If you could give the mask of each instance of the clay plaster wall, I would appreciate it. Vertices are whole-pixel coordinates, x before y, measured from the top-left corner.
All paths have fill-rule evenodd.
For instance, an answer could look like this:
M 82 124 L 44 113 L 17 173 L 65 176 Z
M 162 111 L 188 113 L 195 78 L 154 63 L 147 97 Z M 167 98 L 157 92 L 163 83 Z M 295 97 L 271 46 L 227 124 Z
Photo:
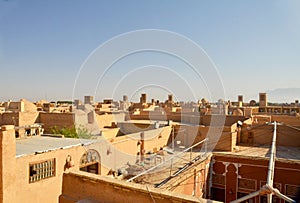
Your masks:
M 11 112 L 8 112 L 0 114 L 0 125 L 14 125 L 19 126 L 19 113 L 17 112 L 13 113 Z
M 151 130 L 155 129 L 155 125 L 153 124 L 134 123 L 126 123 L 122 122 L 117 124 L 118 128 L 120 128 L 120 131 L 124 134 L 128 134 L 135 133 L 143 131 Z
M 100 115 L 96 114 L 97 124 L 98 122 L 99 128 L 104 128 L 106 126 L 111 126 L 112 122 L 117 122 L 126 120 L 125 119 L 125 114 L 123 113 L 119 113 L 121 114 L 106 114 Z
M 250 158 L 234 156 L 227 156 L 216 153 L 212 160 L 213 164 L 212 170 L 213 174 L 225 179 L 222 181 L 213 181 L 213 187 L 217 188 L 221 188 L 225 189 L 225 196 L 223 196 L 225 202 L 229 202 L 237 198 L 237 192 L 250 193 L 259 190 L 261 186 L 265 184 L 267 179 L 269 159 L 265 158 Z M 289 162 L 277 160 L 275 165 L 274 182 L 275 187 L 279 187 L 280 193 L 286 194 L 286 184 L 300 186 L 300 166 L 299 162 Z M 254 183 L 254 189 L 243 188 L 251 185 L 243 185 L 243 187 L 238 185 L 238 179 L 243 179 Z M 256 197 L 254 201 L 259 202 L 259 197 Z
M 238 121 L 244 121 L 245 117 L 244 116 L 214 115 L 204 115 L 200 116 L 199 113 L 191 113 L 187 114 L 175 112 L 169 112 L 165 114 L 167 115 L 162 115 L 159 111 L 158 113 L 152 112 L 151 113 L 147 112 L 143 112 L 140 114 L 135 115 L 133 114 L 127 114 L 126 116 L 126 120 L 162 120 L 166 121 L 167 120 L 171 120 L 176 122 L 180 122 L 192 124 L 210 126 L 210 125 L 219 126 L 230 126 L 237 122 Z
M 136 202 L 151 203 L 155 201 L 156 203 L 179 202 L 184 202 L 188 203 L 197 202 L 207 202 L 207 200 L 196 198 L 196 197 L 181 195 L 177 193 L 167 192 L 161 191 L 161 190 L 148 187 L 146 185 L 142 185 L 133 183 L 129 183 L 107 177 L 102 177 L 96 176 L 92 174 L 85 174 L 81 172 L 71 172 L 73 173 L 64 174 L 63 181 L 62 195 L 60 197 L 60 203 L 73 203 L 77 202 L 81 200 L 88 200 L 98 202 L 119 203 Z
M 272 115 L 271 118 L 272 121 L 283 122 L 285 124 L 293 126 L 300 128 L 300 118 L 299 116 L 295 116 L 281 115 Z
M 41 112 L 40 115 L 40 123 L 43 123 L 44 125 L 45 133 L 51 133 L 51 128 L 55 126 L 56 126 L 59 128 L 66 127 L 70 128 L 73 127 L 74 123 L 74 114 L 70 113 L 47 113 Z
M 35 123 L 38 123 L 39 121 L 39 113 L 37 112 L 20 112 L 19 115 L 19 126 L 31 125 Z
M 244 127 L 242 128 L 241 137 L 241 143 L 253 145 L 270 145 L 272 141 L 274 125 L 264 125 L 263 126 L 250 128 Z M 276 144 L 279 146 L 283 146 L 300 147 L 300 131 L 283 125 L 279 125 L 278 127 L 277 125 L 277 139 Z
M 190 169 L 176 177 L 172 179 L 171 180 L 168 184 L 169 186 L 166 188 L 170 191 L 182 194 L 199 197 L 200 198 L 204 198 L 206 195 L 208 191 L 209 168 L 210 161 L 212 156 L 208 156 L 207 159 L 193 165 Z
M 78 142 L 79 145 L 64 149 L 58 149 L 43 153 L 27 154 L 16 156 L 16 147 L 14 129 L 12 125 L 8 127 L 4 127 L 0 132 L 0 161 L 1 165 L 0 170 L 0 203 L 15 202 L 36 202 L 53 203 L 58 202 L 58 198 L 61 193 L 62 185 L 62 177 L 63 173 L 75 170 L 79 170 L 81 158 L 88 148 L 92 148 L 95 147 L 91 145 L 87 146 L 81 146 L 79 139 Z M 30 174 L 29 167 L 30 163 L 36 163 L 55 158 L 55 176 L 37 181 L 38 182 L 29 183 L 29 178 Z M 71 156 L 72 161 L 74 161 L 74 167 L 67 169 L 65 164 L 67 156 Z M 27 138 L 31 140 L 36 138 Z M 52 138 L 56 140 L 61 138 Z
M 0 125 L 11 125 L 20 126 L 31 125 L 35 123 L 39 122 L 39 113 L 37 112 L 5 112 L 7 113 L 0 114 Z
M 4 129 L 0 130 L 0 185 L 0 202 L 2 203 L 11 202 L 15 202 L 16 191 L 15 190 L 16 188 L 15 181 L 17 181 L 17 177 L 15 176 L 16 172 L 16 165 L 15 154 L 16 148 L 15 143 L 14 126 L 10 125 L 12 126 L 7 126 L 5 130 Z
M 80 159 L 85 151 L 84 147 L 79 146 L 66 149 L 60 150 L 51 151 L 51 152 L 34 155 L 32 155 L 16 158 L 16 171 L 15 176 L 16 176 L 14 189 L 18 195 L 14 197 L 16 198 L 14 202 L 36 202 L 53 203 L 58 202 L 58 198 L 61 192 L 62 186 L 62 178 L 64 171 L 79 170 Z M 52 177 L 38 181 L 33 183 L 29 183 L 29 163 L 32 163 L 50 159 L 52 159 L 55 158 L 55 177 Z M 65 169 L 66 159 L 69 154 L 76 165 L 70 169 Z
M 175 136 L 175 141 L 180 140 L 183 145 L 187 146 L 191 146 L 205 139 L 206 137 L 209 140 L 207 146 L 209 151 L 213 150 L 217 150 L 232 151 L 236 144 L 237 134 L 236 130 L 236 126 L 234 125 L 230 127 L 229 126 L 223 127 L 219 127 L 197 126 L 187 126 L 183 125 L 179 126 L 179 125 L 174 128 L 178 128 L 174 131 L 177 132 Z M 196 148 L 202 147 L 204 145 L 198 145 L 200 146 Z
M 145 152 L 152 151 L 153 153 L 154 149 L 159 150 L 160 147 L 162 147 L 166 146 L 171 132 L 171 126 L 167 126 L 162 128 L 151 130 L 149 130 L 144 132 L 145 142 Z M 111 140 L 113 146 L 125 153 L 136 155 L 140 150 L 140 146 L 136 144 L 140 139 L 140 134 L 142 133 L 138 132 L 140 133 L 135 133 L 122 136 L 116 137 Z

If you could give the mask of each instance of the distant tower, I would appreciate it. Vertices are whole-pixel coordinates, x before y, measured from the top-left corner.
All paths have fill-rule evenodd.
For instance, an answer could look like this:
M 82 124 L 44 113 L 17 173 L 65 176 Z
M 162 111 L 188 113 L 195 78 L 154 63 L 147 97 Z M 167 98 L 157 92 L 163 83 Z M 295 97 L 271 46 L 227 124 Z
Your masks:
M 77 108 L 80 104 L 81 106 L 81 101 L 77 99 L 74 100 L 74 104 Z
M 262 107 L 266 107 L 268 105 L 267 94 L 268 93 L 259 93 L 259 106 Z
M 123 102 L 127 102 L 128 100 L 128 96 L 127 95 L 123 95 Z
M 142 102 L 142 104 L 147 102 L 147 94 L 143 93 L 142 95 L 141 93 L 140 102 L 141 104 Z
M 243 106 L 243 95 L 238 95 L 238 106 L 241 107 Z
M 93 104 L 93 96 L 84 96 L 84 104 Z
M 168 103 L 173 103 L 173 96 L 174 95 L 170 94 L 168 96 Z
M 243 102 L 243 95 L 238 95 L 238 102 Z

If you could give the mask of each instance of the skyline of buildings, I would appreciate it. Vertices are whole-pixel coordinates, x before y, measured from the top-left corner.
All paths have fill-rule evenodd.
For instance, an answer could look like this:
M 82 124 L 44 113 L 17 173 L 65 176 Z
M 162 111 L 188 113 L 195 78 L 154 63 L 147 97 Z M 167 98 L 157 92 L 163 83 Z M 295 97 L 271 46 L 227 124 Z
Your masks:
M 91 0 L 87 2 L 82 0 L 75 1 L 3 0 L 0 5 L 0 203 L 39 202 L 50 203 L 98 203 L 102 202 L 119 203 L 135 202 L 152 203 L 287 203 L 296 203 L 300 202 L 300 32 L 300 1 L 293 0 L 283 1 L 266 0 L 240 1 L 231 0 L 221 1 L 159 1 L 121 0 L 105 1 Z
M 159 97 L 153 96 L 153 92 L 152 91 L 150 95 L 147 91 L 141 91 L 142 93 L 141 94 L 137 94 L 131 97 L 128 97 L 128 95 L 124 94 L 116 99 L 117 98 L 105 97 L 107 98 L 103 97 L 92 96 L 95 101 L 111 100 L 116 101 L 120 101 L 124 100 L 124 96 L 126 96 L 127 100 L 130 102 L 137 102 L 141 99 L 138 97 L 142 94 L 148 94 L 147 98 L 148 98 L 147 102 L 151 102 L 151 99 L 155 99 L 155 101 L 165 102 L 167 99 L 166 95 L 173 95 L 174 101 L 179 102 L 197 102 L 204 98 L 205 99 L 209 99 L 206 97 L 195 98 L 194 100 L 180 100 L 175 96 L 174 95 L 169 93 L 165 94 L 161 98 Z M 282 104 L 282 105 L 286 104 L 295 103 L 296 100 L 299 100 L 299 94 L 295 94 L 295 96 L 291 96 L 291 92 L 292 92 L 297 88 L 292 88 L 287 90 L 287 96 L 283 96 L 285 90 L 286 89 L 282 88 L 277 90 L 280 92 L 275 94 L 281 99 L 274 99 L 274 94 L 273 97 L 271 93 L 271 96 L 267 91 L 266 93 L 268 97 L 268 102 L 271 104 Z M 10 98 L 5 100 L 1 100 L 0 102 L 11 101 L 16 101 L 24 99 L 26 99 L 33 102 L 37 102 L 41 101 L 53 103 L 55 102 L 62 103 L 68 103 L 73 102 L 79 98 L 67 99 L 63 98 L 53 99 L 48 100 L 47 98 L 41 98 L 43 99 L 34 100 L 25 98 L 21 98 L 13 99 L 15 98 Z M 244 101 L 249 103 L 253 100 L 255 101 L 259 101 L 259 94 L 255 94 L 257 95 L 253 97 L 246 96 L 248 95 L 238 94 L 233 99 L 219 98 L 216 100 L 211 100 L 211 102 L 215 102 L 216 103 L 220 99 L 227 101 L 235 101 L 238 96 L 242 96 Z
M 166 95 L 166 101 L 149 100 L 148 94 L 142 93 L 138 102 L 129 102 L 125 94 L 121 102 L 107 99 L 97 103 L 91 95 L 71 103 L 67 102 L 51 103 L 44 101 L 33 103 L 26 100 L 2 102 L 0 106 L 0 161 L 1 165 L 0 176 L 0 202 L 45 202 L 74 203 L 79 201 L 96 202 L 131 202 L 135 201 L 148 202 L 224 202 L 228 203 L 249 195 L 252 203 L 266 202 L 269 197 L 279 203 L 284 203 L 279 197 L 287 198 L 289 202 L 299 201 L 300 185 L 300 153 L 299 149 L 300 121 L 300 105 L 298 100 L 292 104 L 279 106 L 269 105 L 267 93 L 259 93 L 259 101 L 244 102 L 243 95 L 238 95 L 237 100 L 229 102 L 221 100 L 215 103 L 202 98 L 198 103 L 177 103 L 172 95 Z

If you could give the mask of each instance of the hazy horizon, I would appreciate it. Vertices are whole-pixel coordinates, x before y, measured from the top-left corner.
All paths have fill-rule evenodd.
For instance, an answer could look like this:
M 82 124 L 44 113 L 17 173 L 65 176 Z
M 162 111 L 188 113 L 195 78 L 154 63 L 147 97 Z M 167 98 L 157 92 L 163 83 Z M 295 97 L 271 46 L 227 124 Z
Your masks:
M 294 95 L 300 95 L 300 88 L 280 88 L 278 89 L 266 91 L 267 95 L 268 102 L 275 103 L 294 103 L 296 99 L 298 101 L 300 97 Z M 22 99 L 25 99 L 32 102 L 37 102 L 41 100 L 45 100 L 49 102 L 66 101 L 73 101 L 74 99 L 78 99 L 84 102 L 84 98 L 63 98 L 53 99 L 43 98 L 35 100 L 28 97 L 24 98 L 17 98 L 13 99 L 1 100 L 0 102 L 4 102 L 10 100 L 14 101 L 18 101 Z M 168 95 L 167 94 L 161 97 L 157 97 L 156 98 L 154 94 L 149 94 L 146 92 L 141 92 L 147 94 L 147 102 L 151 102 L 151 99 L 160 100 L 158 101 L 163 102 L 168 99 Z M 243 95 L 244 102 L 247 103 L 251 101 L 251 100 L 255 100 L 257 103 L 259 100 L 259 92 L 258 94 L 251 97 L 241 94 L 242 95 Z M 138 94 L 134 97 L 129 99 L 130 102 L 139 102 L 139 97 L 142 95 Z M 197 100 L 179 100 L 175 98 L 173 98 L 175 102 L 197 102 Z M 99 99 L 93 100 L 96 102 L 101 102 L 105 99 L 112 99 L 110 98 L 103 98 L 103 99 Z M 227 99 L 233 102 L 237 101 L 238 99 L 238 95 L 236 95 L 236 98 L 231 99 Z M 123 100 L 123 97 L 118 98 L 114 99 L 114 101 L 119 101 Z M 209 101 L 212 102 L 217 102 L 217 100 L 213 101 Z M 202 98 L 197 99 L 201 101 Z M 87 96 L 89 95 L 84 95 Z

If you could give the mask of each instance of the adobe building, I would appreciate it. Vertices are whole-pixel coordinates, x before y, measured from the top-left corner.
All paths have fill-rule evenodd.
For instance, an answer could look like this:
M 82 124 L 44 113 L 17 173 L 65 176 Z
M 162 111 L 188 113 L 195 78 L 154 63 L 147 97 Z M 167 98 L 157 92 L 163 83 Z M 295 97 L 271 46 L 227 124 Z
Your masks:
M 1 168 L 0 172 L 1 178 L 1 195 L 0 202 L 58 202 L 58 198 L 61 193 L 63 180 L 63 174 L 72 171 L 85 171 L 91 173 L 100 175 L 105 174 L 110 170 L 101 165 L 101 160 L 109 159 L 114 160 L 114 152 L 108 153 L 108 148 L 95 140 L 76 139 L 59 137 L 39 136 L 17 139 L 15 137 L 15 128 L 11 125 L 3 125 L 0 131 Z M 132 149 L 127 152 L 136 155 L 140 148 L 134 140 L 126 142 L 126 137 L 117 138 L 113 146 L 117 149 Z M 150 140 L 145 141 L 146 145 L 145 150 L 155 147 L 159 147 L 157 140 L 159 138 L 153 137 L 154 142 L 152 145 Z M 167 137 L 161 133 L 162 147 L 167 141 Z M 136 151 L 132 150 L 136 147 Z M 154 132 L 150 131 L 150 134 Z
M 84 104 L 88 104 L 92 105 L 94 103 L 93 98 L 93 96 L 84 96 Z
M 154 203 L 152 202 L 161 203 L 172 203 L 176 202 L 195 203 L 218 203 L 218 201 L 214 201 L 200 198 L 188 195 L 185 195 L 175 192 L 162 191 L 161 189 L 151 188 L 146 185 L 143 185 L 129 182 L 125 182 L 117 179 L 78 172 L 70 172 L 69 174 L 65 173 L 63 177 L 63 183 L 62 194 L 59 198 L 59 203 L 91 202 L 111 202 L 115 203 L 124 202 L 133 202 Z
M 10 125 L 5 125 L 1 127 L 0 134 L 1 148 L 0 146 L 1 158 L 0 162 L 1 166 L 0 172 L 1 178 L 1 193 L 0 202 L 58 202 L 58 197 L 61 192 L 62 176 L 63 173 L 75 168 L 78 170 L 94 163 L 81 161 L 89 151 L 86 147 L 91 144 L 91 141 L 86 141 L 64 138 L 43 137 L 37 136 L 30 138 L 16 139 L 14 126 Z
M 238 95 L 238 106 L 241 107 L 243 106 L 243 95 Z
M 147 95 L 148 94 L 144 93 L 142 95 L 141 93 L 140 102 L 142 104 L 147 103 Z
M 299 141 L 300 131 L 300 121 L 298 116 L 252 111 L 255 107 L 249 107 L 244 103 L 242 107 L 231 105 L 227 110 L 236 112 L 228 116 L 224 109 L 227 103 L 222 100 L 217 103 L 203 104 L 190 103 L 180 105 L 186 107 L 189 111 L 167 111 L 171 107 L 162 103 L 158 108 L 152 108 L 150 104 L 142 105 L 138 103 L 139 114 L 131 114 L 126 122 L 122 116 L 118 120 L 119 113 L 93 114 L 93 119 L 88 114 L 84 116 L 86 121 L 92 123 L 97 121 L 101 134 L 90 139 L 73 139 L 60 136 L 43 136 L 36 132 L 37 128 L 30 128 L 30 133 L 35 133 L 35 136 L 21 136 L 16 139 L 16 132 L 29 125 L 19 125 L 26 121 L 31 123 L 32 127 L 40 127 L 36 123 L 43 123 L 47 130 L 52 126 L 58 125 L 63 126 L 74 125 L 73 113 L 67 113 L 39 112 L 34 110 L 26 111 L 26 103 L 18 105 L 11 104 L 10 111 L 1 114 L 1 121 L 5 125 L 1 127 L 0 135 L 1 169 L 1 191 L 0 202 L 60 202 L 64 203 L 77 202 L 126 202 L 130 201 L 151 202 L 230 202 L 263 188 L 267 181 L 270 157 L 274 155 L 271 145 L 273 137 L 274 127 L 271 122 L 278 121 L 275 165 L 274 172 L 274 187 L 282 194 L 297 201 L 300 184 L 300 145 Z M 258 196 L 253 198 L 247 202 L 266 202 L 266 193 L 261 192 Z M 206 113 L 194 110 L 201 106 L 206 108 Z M 16 126 L 12 126 L 14 116 L 18 116 L 18 122 Z M 273 195 L 273 201 L 284 203 L 285 202 Z M 289 108 L 300 108 L 292 104 Z M 270 106 L 262 106 L 261 108 L 270 108 Z M 80 112 L 87 109 L 79 108 Z M 145 95 L 140 98 L 145 101 Z M 177 108 L 174 103 L 171 108 Z M 248 107 L 252 112 L 247 113 Z M 123 155 L 118 154 L 119 150 Z
M 274 132 L 274 126 L 267 124 L 261 125 L 246 125 L 242 127 L 241 142 L 237 145 L 236 149 L 231 152 L 215 152 L 212 158 L 212 184 L 211 193 L 209 198 L 220 201 L 227 202 L 232 201 L 256 191 L 262 188 L 266 183 L 269 170 L 269 158 L 271 155 L 271 150 L 272 136 Z M 283 194 L 298 202 L 300 195 L 300 144 L 299 139 L 300 133 L 300 129 L 284 125 L 278 125 L 277 131 L 276 148 L 275 152 L 276 156 L 274 178 L 274 187 Z M 267 202 L 267 197 L 264 193 L 250 199 L 249 202 Z M 273 202 L 285 202 L 275 196 L 274 195 Z
M 10 125 L 1 126 L 0 134 L 1 144 L 0 151 L 1 149 L 1 172 L 1 195 L 0 202 L 65 202 L 64 198 L 66 194 L 61 195 L 62 188 L 69 190 L 72 186 L 64 186 L 69 182 L 67 177 L 65 181 L 63 174 L 69 173 L 73 171 L 83 171 L 99 175 L 106 175 L 110 169 L 100 163 L 105 160 L 116 160 L 114 150 L 109 151 L 108 147 L 95 140 L 74 139 L 59 137 L 37 136 L 30 138 L 16 139 L 14 126 Z M 145 138 L 150 137 L 142 142 L 144 142 L 143 146 L 136 144 L 140 141 L 133 139 L 134 133 L 127 136 L 105 138 L 110 142 L 115 149 L 122 150 L 139 158 L 146 152 L 154 150 L 165 146 L 168 140 L 168 136 L 171 128 L 168 125 L 166 128 L 149 130 L 143 133 Z M 195 199 L 185 196 L 171 194 L 167 193 L 163 195 L 156 193 L 167 200 L 171 197 L 179 200 L 184 198 L 190 202 L 195 202 Z M 120 182 L 115 184 L 111 184 L 110 190 L 114 190 L 114 185 L 121 185 L 120 188 L 128 188 L 124 182 Z M 84 174 L 88 181 L 92 175 L 88 174 Z M 79 185 L 87 189 L 89 183 L 85 181 L 86 185 Z M 119 159 L 118 164 L 124 165 L 128 160 L 123 163 Z M 134 191 L 136 186 L 132 185 L 130 190 Z M 104 184 L 114 182 L 114 180 L 110 180 Z M 123 126 L 123 128 L 129 128 L 130 130 L 130 126 Z M 135 164 L 135 159 L 130 163 Z M 130 198 L 135 198 L 136 193 Z M 140 132 L 135 134 L 140 136 Z M 100 183 L 97 187 L 102 187 Z M 140 154 L 136 156 L 138 151 Z M 101 180 L 101 177 L 96 178 Z
M 0 114 L 0 126 L 3 125 L 13 125 L 19 127 L 16 130 L 15 136 L 18 138 L 20 137 L 33 136 L 38 135 L 43 133 L 42 126 L 38 121 L 39 112 L 37 111 L 37 107 L 33 103 L 28 101 L 24 99 L 19 100 L 21 101 L 15 102 L 6 102 L 2 105 L 5 107 L 5 111 Z
M 267 107 L 268 106 L 268 102 L 267 95 L 266 93 L 259 93 L 259 106 L 262 107 Z
M 154 154 L 144 158 L 144 166 L 140 166 L 141 161 L 134 165 L 130 165 L 128 169 L 132 171 L 131 176 L 115 175 L 113 180 L 75 172 L 63 175 L 66 180 L 63 185 L 63 191 L 60 197 L 60 202 L 75 202 L 81 200 L 100 201 L 103 199 L 113 202 L 120 202 L 126 195 L 126 201 L 130 201 L 135 198 L 140 201 L 147 202 L 171 202 L 177 198 L 175 194 L 182 194 L 182 197 L 197 198 L 199 202 L 212 201 L 230 202 L 263 188 L 267 181 L 269 163 L 272 137 L 273 132 L 272 125 L 266 124 L 264 126 L 258 125 L 251 126 L 251 121 L 246 121 L 238 128 L 243 128 L 240 142 L 237 141 L 233 150 L 218 150 L 211 153 L 197 149 L 196 145 L 205 146 L 205 142 L 201 140 L 190 147 L 181 148 L 181 145 L 176 147 L 179 151 L 173 151 L 167 148 L 160 151 L 159 156 Z M 300 135 L 299 129 L 279 125 L 276 152 L 276 156 L 274 176 L 274 187 L 283 194 L 296 201 L 299 197 L 300 181 L 300 153 L 299 149 L 300 145 L 295 139 Z M 266 202 L 267 193 L 261 192 L 258 196 L 252 198 L 248 202 Z M 117 196 L 109 197 L 104 193 L 97 193 L 101 188 L 108 192 L 114 192 Z M 249 143 L 249 136 L 244 130 L 254 132 L 252 141 Z M 284 201 L 273 195 L 273 202 L 283 203 Z M 78 183 L 75 188 L 69 186 L 74 182 Z M 133 182 L 141 185 L 137 187 Z M 184 202 L 189 202 L 190 200 L 184 199 Z M 164 196 L 170 193 L 170 197 Z M 225 138 L 222 142 L 226 142 Z

